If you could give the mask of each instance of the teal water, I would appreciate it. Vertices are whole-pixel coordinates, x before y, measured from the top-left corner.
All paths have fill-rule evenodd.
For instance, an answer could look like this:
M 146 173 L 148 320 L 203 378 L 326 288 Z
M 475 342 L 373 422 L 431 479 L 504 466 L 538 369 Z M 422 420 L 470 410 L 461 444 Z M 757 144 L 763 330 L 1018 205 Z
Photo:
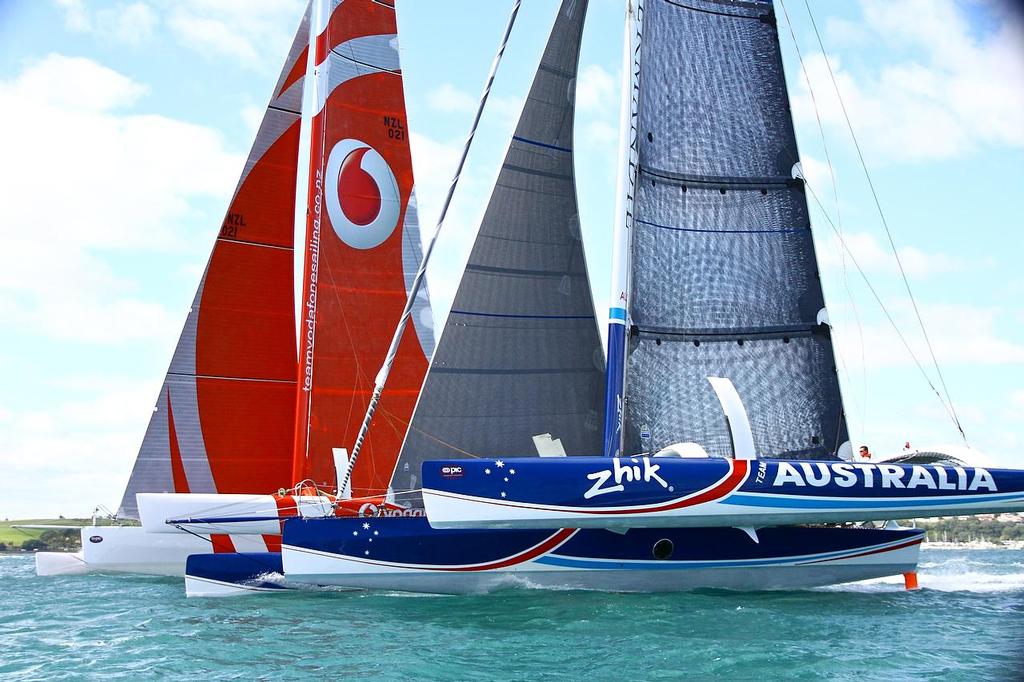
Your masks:
M 766 593 L 703 592 L 666 595 L 635 595 L 525 590 L 480 596 L 413 596 L 390 593 L 341 593 L 258 595 L 227 599 L 184 599 L 181 580 L 117 576 L 35 577 L 31 556 L 0 556 L 0 676 L 4 679 L 53 679 L 165 677 L 201 680 L 275 678 L 519 680 L 825 679 L 836 680 L 1016 680 L 1024 677 L 1024 551 L 924 549 L 921 556 L 921 591 L 904 592 L 900 581 L 888 580 L 820 590 Z

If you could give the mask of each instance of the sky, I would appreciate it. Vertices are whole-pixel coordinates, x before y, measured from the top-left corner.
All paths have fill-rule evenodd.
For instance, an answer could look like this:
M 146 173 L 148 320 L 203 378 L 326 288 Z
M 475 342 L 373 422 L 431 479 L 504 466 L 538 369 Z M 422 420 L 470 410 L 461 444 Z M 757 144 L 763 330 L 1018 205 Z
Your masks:
M 118 504 L 206 259 L 306 0 L 0 0 L 0 347 L 0 517 L 74 516 Z M 804 0 L 784 0 L 778 11 L 785 66 L 853 441 L 885 456 L 903 448 L 942 449 L 982 465 L 1024 467 L 1024 148 L 1024 17 L 997 0 L 807 0 L 826 49 L 819 46 Z M 422 225 L 433 226 L 512 2 L 508 0 L 398 0 L 401 53 Z M 582 227 L 597 310 L 606 315 L 615 193 L 623 0 L 591 0 L 577 86 L 576 163 Z M 556 0 L 525 1 L 428 275 L 438 328 L 442 323 L 556 11 Z M 965 436 L 965 444 L 929 382 L 944 395 L 833 88 L 831 67 Z M 856 260 L 915 355 L 909 354 L 854 264 Z

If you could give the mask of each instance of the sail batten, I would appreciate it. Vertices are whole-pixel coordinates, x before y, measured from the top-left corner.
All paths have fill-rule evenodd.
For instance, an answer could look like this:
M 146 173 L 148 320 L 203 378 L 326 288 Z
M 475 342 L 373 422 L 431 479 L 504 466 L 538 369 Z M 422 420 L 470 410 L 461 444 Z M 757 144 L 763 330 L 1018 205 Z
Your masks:
M 730 430 L 708 377 L 729 378 L 748 412 L 758 456 L 832 458 L 847 438 L 831 336 L 822 318 L 824 302 L 783 72 L 771 0 L 645 0 L 637 127 L 637 180 L 632 206 L 628 360 L 626 369 L 625 442 L 627 452 L 655 451 L 678 442 L 699 442 L 712 456 L 733 456 Z

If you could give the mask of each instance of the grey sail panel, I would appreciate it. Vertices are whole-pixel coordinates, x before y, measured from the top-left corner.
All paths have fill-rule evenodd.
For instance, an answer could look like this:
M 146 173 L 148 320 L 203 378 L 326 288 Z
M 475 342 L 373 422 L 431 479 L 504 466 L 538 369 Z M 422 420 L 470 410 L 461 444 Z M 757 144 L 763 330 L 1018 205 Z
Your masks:
M 604 363 L 579 226 L 573 166 L 573 136 L 574 88 L 586 0 L 564 0 L 483 218 L 446 325 L 443 329 L 391 483 L 396 491 L 417 489 L 423 460 L 467 456 L 536 456 L 532 436 L 547 433 L 560 440 L 568 455 L 592 455 L 601 452 L 602 402 Z
M 708 377 L 731 379 L 747 409 L 759 457 L 830 458 L 848 440 L 831 339 L 823 314 L 824 305 L 803 184 L 792 176 L 798 157 L 771 2 L 752 0 L 646 0 L 644 5 L 639 107 L 639 157 L 631 239 L 630 337 L 626 376 L 625 440 L 626 452 L 654 451 L 677 442 L 697 442 L 715 457 L 732 455 L 728 424 Z

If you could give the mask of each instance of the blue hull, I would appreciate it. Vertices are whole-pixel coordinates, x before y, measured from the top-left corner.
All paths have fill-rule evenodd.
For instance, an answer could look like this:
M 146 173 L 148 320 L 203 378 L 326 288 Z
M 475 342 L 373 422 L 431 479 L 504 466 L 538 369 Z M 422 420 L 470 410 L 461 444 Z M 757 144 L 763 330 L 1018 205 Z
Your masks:
M 283 580 L 282 558 L 280 553 L 260 552 L 258 553 L 227 553 L 190 555 L 187 560 L 185 573 L 186 585 L 186 595 L 191 596 L 222 596 L 255 592 L 279 592 L 286 589 Z
M 594 528 L 774 526 L 1016 511 L 1024 510 L 1024 470 L 989 469 L 952 466 L 763 460 L 700 459 L 636 456 L 619 458 L 591 457 L 490 459 L 433 461 L 423 463 L 423 497 L 431 524 L 439 528 L 534 528 L 575 527 Z
M 779 527 L 750 531 L 734 528 L 686 528 L 634 529 L 621 533 L 602 530 L 449 530 L 432 528 L 425 518 L 385 518 L 351 519 L 291 519 L 285 522 L 282 550 L 284 568 L 289 584 L 331 585 L 346 587 L 446 593 L 481 592 L 512 587 L 544 587 L 652 592 L 710 588 L 753 590 L 805 588 L 914 572 L 923 531 L 911 529 L 886 530 L 850 528 Z

